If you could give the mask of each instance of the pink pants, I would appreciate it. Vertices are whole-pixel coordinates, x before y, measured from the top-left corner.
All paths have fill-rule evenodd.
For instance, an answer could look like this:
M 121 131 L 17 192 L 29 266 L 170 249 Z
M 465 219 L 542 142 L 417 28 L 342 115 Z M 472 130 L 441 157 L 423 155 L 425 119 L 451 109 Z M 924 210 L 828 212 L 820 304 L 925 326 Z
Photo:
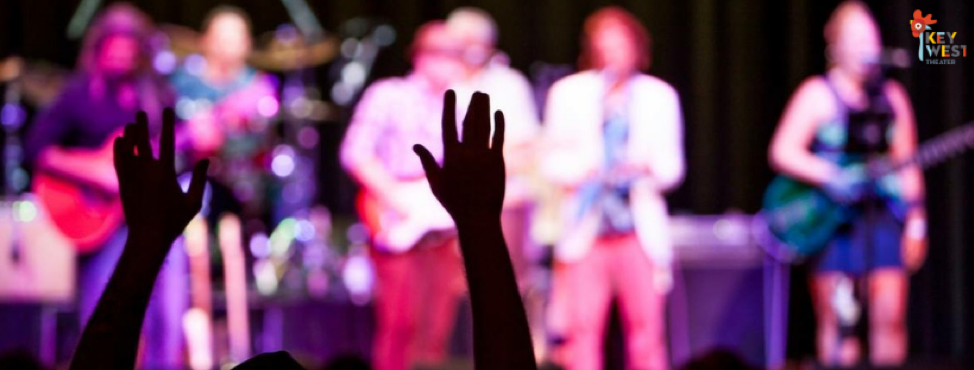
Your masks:
M 566 363 L 567 370 L 600 370 L 604 364 L 602 348 L 608 314 L 613 296 L 618 299 L 625 338 L 628 368 L 636 370 L 668 370 L 667 348 L 665 343 L 664 316 L 665 297 L 653 288 L 653 267 L 634 234 L 623 237 L 598 239 L 588 254 L 579 261 L 566 265 L 565 283 L 569 285 L 568 296 L 569 333 Z
M 413 362 L 438 363 L 446 359 L 449 340 L 455 321 L 459 299 L 465 291 L 465 283 L 462 268 L 462 261 L 457 249 L 456 239 L 439 245 L 417 248 L 400 254 L 372 253 L 376 269 L 378 289 L 375 303 L 376 325 L 373 352 L 373 367 L 377 370 L 408 370 Z

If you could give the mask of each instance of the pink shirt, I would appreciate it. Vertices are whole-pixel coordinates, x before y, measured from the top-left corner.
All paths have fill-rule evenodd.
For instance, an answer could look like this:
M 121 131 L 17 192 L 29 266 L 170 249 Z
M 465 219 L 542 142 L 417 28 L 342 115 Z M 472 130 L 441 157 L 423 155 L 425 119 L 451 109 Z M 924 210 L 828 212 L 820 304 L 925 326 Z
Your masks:
M 442 162 L 443 151 L 441 133 L 441 123 L 443 91 L 434 91 L 421 79 L 413 74 L 408 76 L 384 79 L 376 82 L 367 88 L 356 108 L 342 144 L 340 155 L 344 168 L 355 168 L 362 158 L 374 157 L 382 163 L 391 176 L 404 181 L 425 177 L 421 162 L 411 148 L 416 144 L 422 144 L 431 152 L 438 162 Z

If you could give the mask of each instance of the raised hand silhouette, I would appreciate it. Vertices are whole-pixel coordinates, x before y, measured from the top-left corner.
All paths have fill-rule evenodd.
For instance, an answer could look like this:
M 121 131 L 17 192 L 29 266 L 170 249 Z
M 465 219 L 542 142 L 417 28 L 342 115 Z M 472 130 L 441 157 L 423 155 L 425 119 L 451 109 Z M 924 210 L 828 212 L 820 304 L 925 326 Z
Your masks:
M 93 314 L 85 327 L 71 364 L 71 369 L 129 369 L 134 367 L 144 317 L 154 284 L 173 242 L 200 209 L 208 161 L 204 159 L 194 167 L 192 180 L 187 193 L 183 192 L 176 180 L 174 164 L 174 131 L 175 117 L 171 108 L 163 111 L 163 126 L 158 160 L 154 157 L 150 143 L 147 116 L 141 111 L 136 118 L 136 123 L 127 125 L 122 136 L 115 139 L 113 150 L 115 170 L 119 181 L 119 191 L 129 231 L 123 252 Z
M 505 193 L 505 170 L 503 153 L 504 137 L 504 115 L 499 111 L 494 114 L 496 125 L 491 139 L 490 105 L 489 96 L 478 92 L 473 95 L 463 125 L 462 142 L 458 140 L 455 109 L 456 97 L 452 90 L 445 94 L 442 120 L 444 152 L 443 166 L 438 165 L 429 150 L 420 144 L 413 147 L 423 164 L 431 190 L 456 223 L 470 293 L 474 328 L 474 360 L 476 369 L 537 369 L 524 309 L 515 281 L 514 273 L 501 228 L 500 217 Z
M 201 208 L 206 174 L 209 162 L 205 159 L 197 163 L 193 170 L 193 177 L 187 193 L 183 192 L 177 180 L 174 164 L 174 134 L 175 116 L 173 110 L 166 108 L 163 113 L 163 123 L 159 149 L 159 158 L 155 160 L 149 139 L 148 120 L 145 112 L 138 113 L 136 123 L 127 125 L 122 136 L 114 141 L 114 160 L 116 172 L 118 177 L 123 209 L 132 237 L 153 239 L 159 241 L 161 252 L 166 252 L 172 243 Z
M 489 95 L 477 92 L 473 96 L 463 124 L 462 143 L 458 138 L 456 122 L 456 94 L 450 90 L 445 93 L 442 123 L 442 136 L 444 147 L 444 166 L 439 166 L 428 149 L 419 144 L 414 146 L 414 150 L 421 160 L 433 193 L 458 224 L 470 221 L 476 222 L 491 221 L 499 217 L 503 203 L 505 187 L 505 168 L 503 154 L 505 124 L 503 112 L 497 111 L 494 115 L 496 124 L 494 134 L 491 139 L 490 104 Z

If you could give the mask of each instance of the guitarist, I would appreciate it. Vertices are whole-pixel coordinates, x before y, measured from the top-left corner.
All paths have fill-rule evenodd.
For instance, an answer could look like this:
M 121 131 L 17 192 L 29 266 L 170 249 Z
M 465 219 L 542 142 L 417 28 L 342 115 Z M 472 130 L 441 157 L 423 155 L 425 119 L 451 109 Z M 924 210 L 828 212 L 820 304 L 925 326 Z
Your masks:
M 443 210 L 426 186 L 423 167 L 412 151 L 415 144 L 421 144 L 430 150 L 437 160 L 442 160 L 441 119 L 444 91 L 463 77 L 462 45 L 441 21 L 424 24 L 416 31 L 411 50 L 413 70 L 406 77 L 385 79 L 372 84 L 364 93 L 356 108 L 342 144 L 340 156 L 343 167 L 384 211 L 380 213 L 406 218 L 418 213 L 422 219 L 429 210 Z M 373 352 L 373 367 L 378 370 L 406 370 L 412 362 L 437 363 L 445 360 L 448 340 L 455 317 L 458 296 L 462 293 L 463 279 L 455 237 L 443 232 L 439 237 L 421 239 L 416 244 L 394 248 L 389 243 L 376 237 L 377 227 L 387 226 L 373 224 L 373 258 L 377 275 L 376 318 L 377 329 Z M 407 193 L 405 188 L 420 189 L 423 193 Z M 370 217 L 360 209 L 360 216 L 367 221 Z
M 87 189 L 103 198 L 118 200 L 118 184 L 112 161 L 112 140 L 138 111 L 160 112 L 162 107 L 170 105 L 172 96 L 165 82 L 152 71 L 149 39 L 154 30 L 148 17 L 130 5 L 119 3 L 109 7 L 97 17 L 84 38 L 75 76 L 55 100 L 37 119 L 27 134 L 25 147 L 28 160 L 33 162 L 36 173 Z M 181 320 L 182 308 L 185 303 L 185 257 L 174 247 L 156 284 L 157 293 L 152 299 L 145 322 L 144 366 L 151 368 L 182 368 Z M 93 252 L 79 256 L 77 281 L 79 323 L 84 326 L 90 317 L 123 249 L 127 231 L 123 225 Z M 35 186 L 39 186 L 40 178 L 35 176 Z M 152 114 L 149 119 L 157 119 L 158 115 Z
M 895 160 L 909 157 L 915 152 L 917 144 L 914 115 L 908 95 L 902 85 L 894 81 L 879 81 L 876 95 L 867 93 L 868 82 L 881 75 L 876 62 L 881 52 L 880 30 L 867 5 L 857 1 L 845 1 L 834 11 L 825 27 L 829 65 L 826 74 L 806 79 L 794 94 L 784 112 L 769 149 L 770 164 L 776 170 L 794 179 L 820 187 L 835 201 L 869 211 L 871 217 L 859 217 L 841 228 L 822 253 L 813 259 L 811 289 L 817 323 L 817 349 L 819 362 L 829 366 L 853 366 L 860 360 L 860 340 L 850 333 L 848 321 L 857 315 L 848 298 L 837 296 L 836 292 L 851 292 L 850 279 L 862 279 L 861 288 L 868 294 L 869 312 L 863 312 L 869 319 L 869 359 L 874 365 L 893 366 L 902 364 L 907 354 L 907 337 L 905 319 L 908 278 L 907 272 L 919 268 L 926 254 L 923 176 L 915 166 L 896 173 L 894 182 L 908 208 L 904 220 L 898 218 L 884 202 L 862 200 L 866 187 L 864 172 L 836 163 L 841 158 L 862 158 L 862 138 L 854 117 L 886 110 L 884 135 L 877 135 L 880 149 L 865 155 L 889 155 Z

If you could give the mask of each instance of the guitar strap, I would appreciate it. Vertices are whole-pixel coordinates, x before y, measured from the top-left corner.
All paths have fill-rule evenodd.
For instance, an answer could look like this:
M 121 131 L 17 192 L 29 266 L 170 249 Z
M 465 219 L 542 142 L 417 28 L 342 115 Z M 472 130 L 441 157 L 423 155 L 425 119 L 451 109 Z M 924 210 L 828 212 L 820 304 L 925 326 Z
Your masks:
M 819 128 L 813 148 L 817 152 L 831 152 L 840 151 L 845 145 L 848 140 L 848 117 L 849 109 L 845 102 L 839 94 L 834 84 L 829 75 L 825 74 L 823 78 L 836 103 L 836 111 L 834 116 L 831 121 Z
M 847 120 L 849 109 L 844 100 L 839 93 L 838 90 L 833 81 L 828 74 L 824 74 L 823 77 L 829 90 L 832 94 L 836 102 L 836 119 L 843 122 L 844 124 L 848 124 Z

